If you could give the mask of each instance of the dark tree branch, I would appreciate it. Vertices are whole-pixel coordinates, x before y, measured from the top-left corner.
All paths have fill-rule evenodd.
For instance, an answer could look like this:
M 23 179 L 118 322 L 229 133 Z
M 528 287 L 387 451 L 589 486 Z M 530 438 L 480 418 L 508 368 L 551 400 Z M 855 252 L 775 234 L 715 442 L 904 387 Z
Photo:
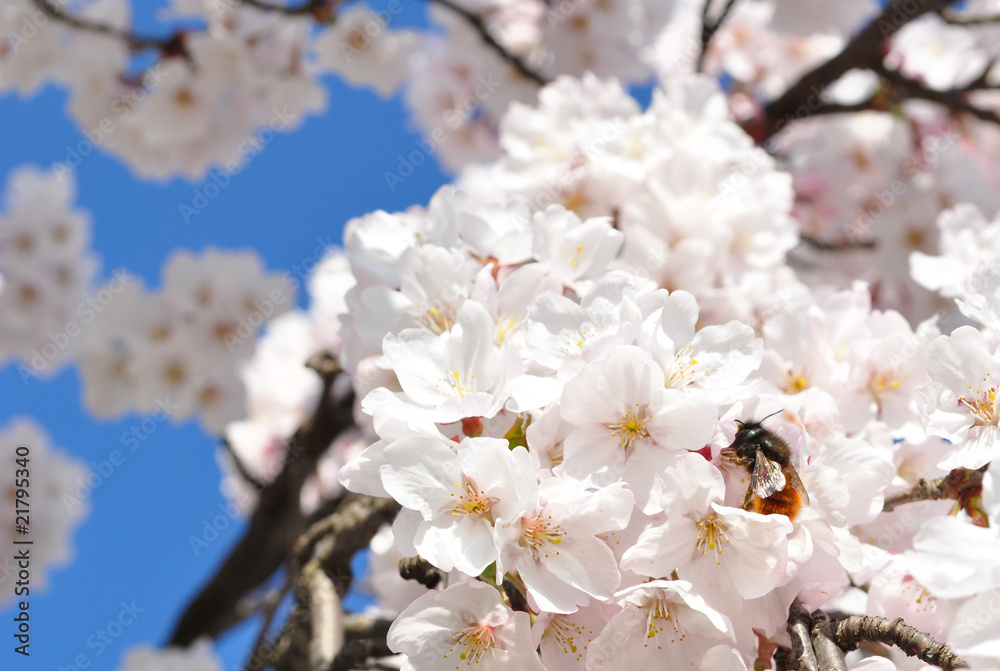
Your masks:
M 852 615 L 836 623 L 833 628 L 833 638 L 842 649 L 849 651 L 857 648 L 860 643 L 867 641 L 876 642 L 896 646 L 909 656 L 916 657 L 926 663 L 940 667 L 946 671 L 959 668 L 968 668 L 968 663 L 946 645 L 937 642 L 930 636 L 908 625 L 900 618 L 889 620 L 883 617 Z
M 821 94 L 826 88 L 852 69 L 872 69 L 882 63 L 883 53 L 886 42 L 907 23 L 929 12 L 939 12 L 953 4 L 954 0 L 931 0 L 921 3 L 913 3 L 909 0 L 889 0 L 885 5 L 882 12 L 861 31 L 840 53 L 806 73 L 781 96 L 767 104 L 764 109 L 764 127 L 759 141 L 763 143 L 789 123 L 797 118 L 801 109 L 806 117 L 811 114 L 813 101 L 817 107 L 822 105 Z
M 947 23 L 952 25 L 967 26 L 995 24 L 1000 23 L 1000 15 L 972 16 L 965 16 L 946 11 L 939 12 L 942 19 Z
M 311 629 L 309 641 L 309 657 L 311 669 L 326 669 L 332 662 L 344 643 L 342 623 L 343 613 L 340 600 L 334 587 L 333 581 L 325 574 L 319 561 L 315 561 L 308 564 L 303 570 L 301 584 L 302 590 L 307 596 Z
M 844 652 L 832 638 L 832 627 L 829 616 L 820 609 L 812 613 L 812 626 L 811 637 L 813 649 L 815 653 L 818 666 L 821 671 L 848 671 Z
M 384 640 L 367 639 L 348 642 L 337 656 L 330 667 L 330 671 L 351 671 L 364 668 L 380 669 L 396 667 L 384 667 L 380 665 L 370 665 L 366 663 L 370 658 L 386 657 L 394 654 L 388 647 Z
M 497 41 L 489 31 L 482 17 L 451 0 L 425 0 L 430 3 L 439 5 L 446 8 L 460 17 L 477 33 L 487 46 L 495 52 L 505 61 L 515 68 L 518 73 L 541 86 L 547 84 L 548 80 L 529 66 L 523 59 L 510 53 L 506 48 Z
M 808 246 L 821 251 L 851 251 L 859 249 L 871 250 L 877 247 L 877 240 L 849 240 L 845 242 L 834 242 L 826 241 L 804 232 L 800 232 L 800 240 Z
M 349 614 L 344 617 L 344 632 L 346 641 L 371 639 L 384 641 L 393 622 L 391 619 L 377 618 L 361 614 Z
M 702 72 L 708 47 L 713 37 L 731 13 L 736 4 L 736 0 L 728 0 L 717 18 L 713 20 L 709 16 L 709 10 L 713 0 L 705 0 L 703 7 L 702 14 L 701 46 L 698 58 L 696 64 L 696 72 Z
M 444 580 L 445 573 L 432 565 L 424 559 L 418 556 L 417 557 L 405 558 L 401 559 L 398 564 L 398 569 L 401 577 L 406 580 L 411 580 L 415 581 L 429 589 L 433 589 Z
M 263 619 L 259 633 L 252 647 L 251 652 L 244 666 L 247 671 L 252 671 L 263 668 L 272 648 L 268 636 L 268 632 L 281 603 L 293 587 L 293 582 L 287 578 L 281 589 L 269 594 L 262 605 L 261 610 Z
M 798 667 L 795 666 L 792 652 L 788 648 L 778 647 L 773 651 L 773 657 L 774 667 L 776 671 L 798 671 Z M 762 665 L 760 668 L 768 668 Z
M 884 98 L 879 96 L 874 96 L 865 100 L 855 103 L 844 103 L 822 102 L 814 109 L 810 109 L 810 116 L 818 116 L 839 114 L 854 113 L 864 111 L 886 111 L 887 108 L 884 104 Z
M 230 442 L 224 438 L 220 442 L 232 461 L 237 471 L 246 483 L 250 484 L 259 494 L 265 487 L 265 484 L 249 471 L 244 462 L 235 451 Z
M 967 93 L 979 90 L 995 89 L 997 87 L 988 83 L 989 76 L 996 64 L 996 58 L 990 58 L 978 76 L 967 84 L 961 90 Z
M 290 562 L 293 574 L 298 573 L 295 567 L 302 566 L 296 585 L 296 604 L 283 629 L 272 660 L 277 669 L 290 671 L 301 668 L 306 659 L 310 669 L 326 669 L 333 663 L 343 644 L 343 632 L 337 622 L 343 617 L 339 613 L 340 601 L 346 594 L 352 582 L 350 562 L 355 553 L 368 545 L 382 524 L 391 522 L 401 507 L 394 500 L 351 493 L 346 495 L 337 511 L 309 528 L 295 544 Z
M 979 496 L 982 490 L 982 483 L 985 467 L 977 470 L 961 469 L 955 469 L 945 476 L 931 481 L 921 479 L 912 487 L 885 497 L 883 508 L 883 512 L 890 512 L 900 505 L 918 501 L 948 499 L 957 500 L 963 509 L 969 506 L 972 498 Z
M 400 509 L 398 504 L 393 500 L 352 493 L 348 493 L 342 499 L 341 505 L 329 516 L 313 524 L 295 543 L 290 564 L 293 576 L 298 566 L 303 566 L 315 556 L 319 557 L 323 563 L 335 573 L 346 571 L 350 577 L 349 565 L 354 553 L 366 547 L 382 525 L 391 522 Z M 344 597 L 350 585 L 350 580 L 337 586 L 338 592 Z
M 885 67 L 883 63 L 879 62 L 873 65 L 871 69 L 883 78 L 891 88 L 894 95 L 906 99 L 920 99 L 936 103 L 956 112 L 961 112 L 969 114 L 979 119 L 1000 125 L 1000 119 L 995 112 L 977 107 L 968 101 L 968 94 L 974 91 L 983 89 L 971 89 L 967 87 L 944 90 L 933 89 L 926 86 L 920 81 Z
M 272 12 L 290 16 L 299 16 L 310 15 L 320 20 L 327 20 L 342 0 L 308 0 L 298 5 L 283 5 L 261 0 L 238 0 L 243 4 L 260 10 Z
M 111 37 L 125 42 L 133 51 L 156 50 L 160 52 L 165 56 L 178 56 L 187 54 L 184 44 L 185 34 L 182 30 L 164 38 L 160 38 L 138 35 L 131 32 L 111 25 L 88 20 L 66 11 L 50 0 L 32 0 L 36 6 L 48 16 L 70 27 Z
M 317 555 L 325 572 L 333 581 L 338 593 L 342 597 L 347 593 L 353 578 L 350 568 L 350 562 L 356 552 L 367 547 L 382 525 L 393 521 L 400 509 L 399 505 L 394 499 L 379 498 L 356 494 L 348 494 L 343 505 L 330 519 L 328 537 L 317 547 Z
M 812 621 L 809 614 L 797 598 L 791 603 L 787 625 L 787 630 L 791 639 L 791 652 L 790 667 L 802 671 L 820 671 L 813 645 L 811 632 L 812 628 Z
M 133 51 L 156 50 L 164 56 L 188 56 L 185 46 L 187 31 L 178 31 L 168 37 L 160 38 L 139 35 L 107 24 L 87 20 L 63 10 L 51 0 L 31 0 L 48 16 L 76 29 L 102 34 L 124 41 Z M 530 66 L 521 58 L 509 52 L 490 32 L 483 18 L 452 0 L 425 0 L 444 7 L 461 18 L 478 34 L 485 44 L 524 77 L 540 85 L 548 84 L 548 80 Z M 283 5 L 264 0 L 237 0 L 243 5 L 288 16 L 311 16 L 322 23 L 333 20 L 336 8 L 344 0 L 307 0 L 297 5 Z
M 331 399 L 331 387 L 339 371 L 333 360 L 327 357 L 314 360 L 311 364 L 323 378 L 323 392 L 315 412 L 290 440 L 287 461 L 281 473 L 261 492 L 258 504 L 250 519 L 248 529 L 209 582 L 189 604 L 178 622 L 170 640 L 171 645 L 187 646 L 200 636 L 217 636 L 242 619 L 235 606 L 247 592 L 258 587 L 280 567 L 304 527 L 299 499 L 303 481 L 314 471 L 317 460 L 339 434 L 353 425 L 352 412 L 353 396 L 336 401 Z

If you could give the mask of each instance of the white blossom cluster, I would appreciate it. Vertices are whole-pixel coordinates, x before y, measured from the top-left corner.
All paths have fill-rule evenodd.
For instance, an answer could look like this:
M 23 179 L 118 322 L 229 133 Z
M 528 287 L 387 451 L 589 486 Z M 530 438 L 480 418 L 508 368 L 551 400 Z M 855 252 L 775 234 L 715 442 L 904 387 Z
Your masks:
M 301 493 L 307 513 L 346 489 L 396 500 L 403 512 L 371 542 L 369 583 L 378 612 L 395 619 L 387 641 L 402 669 L 770 669 L 769 645 L 785 645 L 788 605 L 901 618 L 967 656 L 975 670 L 1000 671 L 1000 465 L 1000 216 L 997 128 L 920 101 L 851 115 L 813 114 L 827 103 L 848 105 L 889 95 L 873 73 L 851 72 L 803 105 L 771 141 L 761 107 L 836 52 L 881 9 L 875 0 L 747 0 L 735 4 L 701 59 L 702 0 L 457 0 L 515 60 L 502 57 L 469 22 L 445 6 L 431 7 L 436 34 L 395 29 L 400 3 L 338 7 L 335 16 L 289 15 L 227 0 L 172 0 L 166 19 L 201 22 L 138 75 L 136 54 L 117 36 L 67 28 L 24 0 L 0 7 L 0 89 L 30 95 L 51 79 L 69 88 L 69 109 L 91 144 L 116 153 L 143 176 L 200 178 L 212 164 L 235 170 L 260 149 L 263 129 L 289 131 L 326 104 L 319 76 L 331 71 L 386 98 L 401 89 L 432 150 L 458 177 L 422 207 L 366 215 L 347 223 L 343 252 L 327 257 L 310 280 L 310 310 L 292 311 L 293 282 L 265 272 L 256 256 L 214 250 L 171 257 L 154 292 L 123 272 L 96 289 L 87 217 L 72 209 L 73 185 L 65 174 L 16 173 L 0 227 L 0 351 L 34 375 L 78 358 L 88 406 L 96 416 L 161 411 L 178 420 L 194 415 L 226 439 L 224 491 L 238 502 L 255 498 L 242 472 L 267 483 L 291 457 L 288 439 L 312 414 L 324 387 L 305 360 L 328 351 L 348 374 L 331 393 L 355 392 L 357 429 L 338 437 Z M 885 67 L 944 92 L 982 79 L 988 89 L 967 99 L 996 108 L 997 23 L 956 26 L 931 13 L 907 25 L 887 45 Z M 754 421 L 785 441 L 792 451 L 776 492 L 802 491 L 774 511 L 753 502 L 750 473 L 726 448 Z M 970 477 L 983 468 L 982 494 L 967 500 L 919 501 L 883 513 L 885 497 L 949 473 Z M 125 660 L 126 671 L 219 667 L 206 645 L 186 651 L 136 651 Z M 126 30 L 131 22 L 125 0 L 98 0 L 73 7 L 83 19 Z M 447 574 L 440 588 L 428 590 L 399 578 L 397 559 L 415 555 Z M 891 649 L 882 660 L 850 654 L 852 670 L 923 669 Z M 995 0 L 976 0 L 954 10 L 961 19 L 1000 12 Z M 645 110 L 627 91 L 655 75 L 659 82 Z M 79 472 L 56 469 L 56 497 Z
M 294 287 L 288 276 L 266 273 L 257 254 L 208 249 L 201 255 L 178 251 L 165 263 L 161 290 L 145 291 L 140 279 L 119 268 L 101 286 L 95 283 L 99 264 L 90 249 L 90 220 L 86 214 L 72 208 L 76 185 L 70 172 L 22 168 L 11 175 L 6 192 L 6 213 L 0 220 L 0 357 L 16 359 L 19 376 L 25 384 L 52 374 L 68 362 L 77 361 L 83 378 L 86 407 L 96 416 L 111 417 L 130 411 L 161 414 L 177 422 L 197 414 L 207 429 L 220 434 L 228 423 L 245 416 L 245 393 L 238 366 L 253 354 L 259 329 L 270 319 L 289 309 L 294 302 Z M 315 342 L 326 344 L 328 334 Z
M 965 327 L 943 336 L 936 317 L 914 326 L 897 311 L 873 309 L 871 287 L 860 281 L 841 291 L 808 289 L 781 259 L 795 242 L 788 175 L 766 162 L 751 175 L 758 200 L 719 196 L 729 184 L 725 170 L 754 152 L 748 138 L 719 112 L 718 93 L 704 79 L 679 79 L 642 114 L 599 79 L 561 80 L 542 92 L 539 108 L 514 107 L 504 125 L 502 162 L 470 169 L 423 207 L 396 214 L 377 212 L 349 222 L 344 239 L 352 278 L 336 283 L 346 293 L 335 350 L 360 396 L 362 429 L 375 441 L 339 471 L 348 490 L 395 498 L 404 511 L 373 541 L 370 579 L 379 610 L 397 618 L 388 640 L 406 668 L 585 669 L 608 668 L 752 668 L 764 638 L 783 643 L 788 606 L 796 596 L 807 606 L 904 618 L 954 646 L 982 669 L 996 668 L 1000 626 L 979 616 L 1000 587 L 1000 536 L 985 522 L 1000 512 L 995 485 L 998 422 L 993 368 L 998 365 L 995 297 L 1000 276 L 991 246 L 1000 229 L 966 204 L 941 217 L 943 257 L 914 256 L 915 279 L 953 298 L 988 330 Z M 809 501 L 786 515 L 745 509 L 750 474 L 725 455 L 741 423 L 772 415 L 764 425 L 786 441 Z M 884 496 L 956 469 L 987 468 L 982 497 L 957 510 L 953 501 L 923 502 L 882 514 Z M 448 574 L 443 590 L 405 586 L 394 573 L 397 558 L 416 555 Z M 623 130 L 597 162 L 578 143 L 609 119 Z M 778 295 L 748 289 L 742 302 L 717 299 L 760 274 L 771 276 Z M 627 253 L 657 246 L 673 258 L 657 267 L 628 261 Z M 915 668 L 897 653 L 891 660 L 853 660 L 857 669 Z M 526 606 L 513 607 L 495 587 L 505 580 L 524 594 Z M 706 149 L 701 165 L 684 157 L 689 143 Z M 685 261 L 703 262 L 713 273 L 682 272 Z M 546 192 L 546 184 L 587 186 Z M 716 246 L 694 259 L 701 240 Z M 975 551 L 954 553 L 956 541 Z M 574 165 L 572 180 L 557 172 Z
M 257 332 L 268 320 L 292 307 L 295 291 L 286 276 L 265 273 L 259 258 L 255 253 L 208 249 L 199 256 L 186 251 L 175 252 L 162 269 L 162 289 L 154 292 L 145 291 L 138 279 L 117 295 L 88 332 L 87 347 L 79 362 L 84 383 L 86 405 L 96 416 L 113 416 L 129 410 L 164 413 L 176 422 L 197 414 L 208 431 L 219 434 L 228 423 L 245 415 L 245 392 L 237 367 L 253 353 Z
M 47 587 L 52 569 L 67 565 L 75 554 L 69 537 L 89 513 L 89 503 L 72 498 L 72 493 L 85 486 L 89 471 L 82 461 L 66 455 L 62 449 L 52 446 L 50 437 L 33 421 L 25 418 L 16 418 L 0 429 L 0 456 L 4 461 L 4 501 L 10 513 L 10 521 L 2 525 L 0 532 L 0 584 L 3 588 L 0 604 L 21 601 Z M 18 564 L 17 552 L 26 549 L 30 551 L 30 576 L 28 580 L 20 572 L 24 567 Z M 25 510 L 27 534 L 18 533 L 13 514 L 17 508 Z M 15 541 L 31 540 L 31 545 L 14 545 Z
M 28 168 L 21 168 L 10 175 L 7 180 L 4 212 L 0 217 L 0 321 L 0 362 L 15 356 L 28 362 L 34 375 L 49 376 L 78 351 L 78 342 L 68 326 L 95 312 L 86 300 L 98 265 L 90 249 L 90 221 L 86 214 L 73 208 L 75 185 L 74 180 Z
M 139 174 L 163 180 L 178 174 L 199 179 L 212 164 L 233 172 L 262 148 L 263 133 L 295 130 L 306 113 L 319 111 L 325 105 L 325 93 L 306 57 L 311 21 L 246 10 L 211 11 L 203 3 L 178 2 L 167 15 L 172 19 L 198 13 L 209 23 L 208 30 L 184 33 L 175 48 L 138 73 L 127 45 L 122 38 L 71 28 L 51 18 L 29 0 L 6 3 L 0 14 L 0 32 L 5 38 L 0 53 L 0 90 L 13 90 L 32 95 L 45 80 L 53 80 L 70 89 L 69 111 L 87 139 L 69 150 L 64 163 L 71 168 L 98 147 L 117 154 Z M 131 25 L 131 6 L 126 0 L 95 0 L 79 9 L 81 18 L 126 32 Z
M 123 659 L 122 664 L 118 667 L 119 671 L 219 671 L 223 668 L 220 660 L 213 652 L 211 644 L 206 640 L 199 640 L 187 648 L 175 648 L 159 649 L 148 646 L 140 646 L 130 649 Z
M 471 160 L 489 158 L 496 154 L 496 125 L 511 100 L 532 100 L 539 87 L 484 43 L 477 30 L 452 10 L 433 6 L 431 14 L 444 31 L 436 37 L 392 26 L 404 3 L 393 0 L 377 12 L 360 3 L 343 9 L 336 17 L 265 10 L 231 0 L 173 0 L 161 17 L 178 26 L 177 41 L 160 47 L 155 63 L 136 73 L 137 64 L 148 65 L 129 48 L 149 51 L 151 45 L 130 45 L 120 36 L 71 28 L 50 17 L 30 0 L 13 0 L 0 11 L 0 90 L 32 95 L 47 81 L 56 81 L 70 90 L 69 110 L 91 144 L 65 160 L 70 166 L 98 146 L 119 156 L 143 176 L 162 180 L 178 174 L 199 180 L 212 165 L 234 173 L 263 147 L 263 134 L 294 130 L 306 115 L 324 110 L 327 94 L 318 77 L 333 72 L 353 84 L 369 86 L 387 98 L 408 81 L 407 100 L 428 138 L 440 130 L 446 137 L 433 139 L 444 162 L 454 169 Z M 671 6 L 647 0 L 610 1 L 577 0 L 553 7 L 540 0 L 458 1 L 457 6 L 480 17 L 498 43 L 542 76 L 592 72 L 633 82 L 648 79 L 652 68 L 639 55 L 671 14 Z M 123 33 L 131 30 L 131 8 L 127 0 L 93 0 L 68 9 L 82 19 Z M 192 21 L 204 23 L 205 30 L 182 29 Z
M 789 175 L 776 169 L 774 160 L 759 148 L 729 117 L 725 99 L 714 80 L 687 76 L 675 78 L 654 94 L 652 105 L 643 113 L 617 81 L 586 76 L 582 79 L 561 78 L 542 91 L 537 108 L 515 104 L 503 121 L 500 141 L 505 154 L 497 162 L 469 167 L 461 174 L 457 185 L 479 204 L 507 196 L 521 198 L 528 213 L 544 210 L 549 204 L 559 204 L 583 217 L 612 216 L 615 230 L 623 232 L 624 247 L 611 266 L 634 271 L 664 287 L 682 288 L 696 295 L 708 321 L 719 322 L 735 318 L 752 323 L 766 307 L 767 292 L 795 283 L 785 267 L 785 255 L 797 242 L 796 224 L 790 215 L 794 194 Z

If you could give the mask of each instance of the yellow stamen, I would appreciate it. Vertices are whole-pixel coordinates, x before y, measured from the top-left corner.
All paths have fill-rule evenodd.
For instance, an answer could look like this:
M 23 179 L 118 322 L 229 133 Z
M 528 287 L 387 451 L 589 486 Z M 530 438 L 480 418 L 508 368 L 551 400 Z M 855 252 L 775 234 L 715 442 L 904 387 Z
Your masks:
M 711 513 L 708 517 L 699 522 L 698 526 L 700 530 L 696 540 L 696 551 L 705 556 L 713 551 L 716 553 L 717 565 L 721 563 L 720 559 L 723 551 L 723 543 L 729 543 L 727 531 L 723 522 L 715 513 Z
M 657 648 L 662 649 L 663 639 L 658 638 L 666 632 L 668 622 L 673 632 L 669 642 L 673 643 L 685 640 L 686 634 L 678 623 L 672 612 L 673 603 L 664 599 L 656 599 L 648 604 L 647 619 L 647 639 L 657 639 Z M 648 641 L 643 647 L 648 647 Z
M 969 396 L 959 397 L 958 403 L 965 406 L 974 417 L 976 425 L 997 425 L 1000 415 L 997 411 L 997 387 L 993 386 L 986 389 L 974 390 L 970 384 L 969 389 Z M 990 375 L 988 372 L 983 379 L 984 384 L 989 381 Z
M 537 515 L 532 518 L 522 518 L 522 533 L 520 545 L 531 549 L 533 558 L 537 560 L 540 556 L 548 558 L 550 550 L 554 555 L 560 555 L 558 550 L 542 547 L 548 545 L 560 545 L 565 532 L 548 516 L 543 517 Z
M 473 623 L 452 637 L 452 642 L 465 648 L 459 654 L 459 658 L 468 666 L 472 664 L 478 664 L 496 645 L 493 628 L 485 624 Z M 454 651 L 456 646 L 443 655 L 445 659 Z
M 644 411 L 640 409 L 639 404 L 636 404 L 636 411 L 630 410 L 619 420 L 618 424 L 606 423 L 605 426 L 612 430 L 612 435 L 620 440 L 620 447 L 627 449 L 631 448 L 635 441 L 648 437 L 649 435 L 644 423 L 646 418 Z

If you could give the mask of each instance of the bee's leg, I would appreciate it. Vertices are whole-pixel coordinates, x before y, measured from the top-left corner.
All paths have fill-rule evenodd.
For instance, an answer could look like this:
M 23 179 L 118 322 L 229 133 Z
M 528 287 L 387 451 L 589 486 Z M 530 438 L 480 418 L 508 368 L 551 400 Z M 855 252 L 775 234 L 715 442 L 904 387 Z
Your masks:
M 742 503 L 741 508 L 748 511 L 755 511 L 754 500 L 754 496 L 752 487 L 749 487 Z

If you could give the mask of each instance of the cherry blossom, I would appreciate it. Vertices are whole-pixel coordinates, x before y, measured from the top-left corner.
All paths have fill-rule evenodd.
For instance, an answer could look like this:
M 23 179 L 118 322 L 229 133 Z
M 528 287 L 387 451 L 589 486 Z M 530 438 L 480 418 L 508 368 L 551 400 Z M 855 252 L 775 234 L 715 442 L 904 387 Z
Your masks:
M 466 438 L 455 452 L 447 443 L 431 438 L 414 437 L 393 442 L 385 450 L 386 465 L 381 468 L 383 482 L 387 492 L 407 509 L 395 522 L 394 533 L 401 548 L 409 546 L 437 567 L 450 572 L 453 568 L 472 576 L 478 575 L 498 557 L 494 526 L 498 519 L 513 519 L 533 497 L 537 486 L 531 475 L 533 471 L 526 449 L 520 448 L 511 451 L 505 441 L 489 438 Z
M 419 598 L 400 614 L 389 630 L 388 644 L 393 651 L 406 653 L 408 662 L 415 671 L 439 669 L 444 665 L 491 670 L 522 669 L 541 671 L 542 667 L 531 643 L 529 617 L 525 612 L 514 612 L 502 602 L 500 594 L 493 588 L 481 582 L 465 581 L 451 586 L 441 592 L 431 592 Z
M 66 454 L 63 449 L 54 447 L 49 436 L 32 419 L 17 417 L 0 431 L 0 452 L 8 465 L 5 470 L 10 476 L 6 491 L 11 517 L 10 523 L 3 525 L 0 537 L 4 549 L 0 551 L 0 562 L 5 578 L 16 576 L 18 552 L 27 548 L 30 552 L 30 589 L 45 589 L 49 584 L 51 571 L 70 562 L 75 554 L 71 535 L 90 513 L 89 490 L 90 472 L 83 462 Z M 14 510 L 28 508 L 28 534 L 23 536 L 15 532 Z M 15 599 L 15 591 L 12 581 L 4 599 Z M 31 540 L 31 546 L 14 545 L 17 540 Z
M 635 495 L 637 504 L 646 512 L 654 512 L 659 509 L 657 493 L 662 489 L 661 473 L 685 450 L 700 449 L 708 442 L 715 418 L 715 408 L 705 399 L 666 387 L 663 371 L 645 351 L 633 346 L 623 346 L 614 350 L 604 359 L 590 364 L 566 386 L 560 405 L 562 418 L 577 426 L 565 439 L 563 468 L 567 475 L 595 485 L 609 484 L 620 479 L 626 482 Z
M 793 528 L 784 516 L 758 514 L 721 505 L 725 488 L 721 472 L 699 454 L 681 457 L 667 475 L 670 483 L 664 488 L 671 493 L 666 525 L 649 527 L 622 558 L 623 567 L 641 574 L 655 577 L 668 576 L 674 571 L 695 584 L 723 591 L 735 590 L 743 599 L 754 599 L 765 595 L 779 585 L 787 570 L 787 537 Z
M 613 485 L 591 492 L 580 483 L 549 478 L 538 485 L 538 503 L 515 519 L 497 519 L 497 540 L 500 553 L 497 563 L 497 572 L 515 570 L 527 589 L 529 597 L 542 612 L 568 613 L 587 603 L 588 596 L 609 600 L 621 581 L 614 554 L 600 537 L 606 532 L 620 530 L 626 526 L 633 507 L 632 494 L 621 485 Z
M 0 222 L 0 355 L 32 383 L 75 364 L 86 409 L 101 419 L 133 412 L 181 422 L 194 417 L 217 438 L 223 493 L 262 528 L 254 508 L 288 472 L 301 484 L 286 499 L 304 524 L 328 518 L 346 492 L 381 498 L 401 511 L 365 537 L 371 612 L 392 619 L 384 665 L 404 669 L 768 669 L 773 646 L 786 647 L 789 606 L 902 618 L 969 657 L 975 668 L 998 669 L 1000 562 L 997 380 L 1000 376 L 1000 131 L 997 127 L 997 1 L 978 0 L 933 10 L 871 0 L 609 1 L 478 0 L 428 3 L 428 30 L 397 26 L 398 5 L 173 0 L 162 10 L 163 38 L 135 34 L 129 2 L 102 0 L 72 4 L 70 21 L 27 0 L 9 0 L 0 10 L 0 90 L 30 97 L 51 84 L 65 90 L 68 115 L 94 145 L 146 180 L 212 180 L 221 187 L 259 153 L 273 133 L 294 131 L 327 108 L 329 76 L 400 103 L 418 134 L 418 154 L 453 174 L 453 183 L 401 212 L 373 211 L 344 222 L 343 246 L 322 237 L 305 267 L 275 272 L 254 252 L 181 249 L 164 259 L 158 286 L 123 269 L 101 269 L 91 245 L 91 216 L 77 207 L 73 162 L 11 172 Z M 42 464 L 38 582 L 72 555 L 70 535 L 88 509 L 72 492 L 87 470 L 52 449 L 43 430 L 19 419 L 0 438 L 1 445 L 31 444 Z M 222 668 L 206 641 L 186 649 L 132 649 L 121 669 Z M 755 424 L 769 443 L 749 464 L 731 459 L 736 433 Z M 903 501 L 915 485 L 924 499 L 940 477 L 970 485 L 951 500 Z M 918 663 L 851 654 L 847 668 L 885 671 Z M 430 588 L 400 576 L 403 558 L 435 569 Z M 306 587 L 298 557 L 284 563 L 299 613 Z M 295 441 L 317 429 L 322 440 L 300 474 Z M 760 507 L 755 466 L 782 486 Z M 381 177 L 392 194 L 407 175 L 405 155 Z M 332 437 L 322 412 L 345 410 Z M 27 38 L 37 14 L 47 24 Z
M 610 619 L 604 630 L 588 647 L 586 669 L 615 668 L 651 669 L 656 668 L 701 668 L 701 657 L 722 640 L 733 638 L 732 626 L 727 618 L 709 607 L 702 598 L 692 592 L 692 585 L 684 581 L 656 580 L 623 590 L 616 595 L 623 610 Z
M 917 391 L 922 414 L 928 431 L 949 441 L 950 445 L 943 454 L 940 466 L 946 469 L 958 467 L 977 468 L 989 462 L 995 455 L 998 445 L 1000 415 L 996 405 L 996 386 L 992 381 L 995 372 L 1000 380 L 1000 363 L 982 333 L 971 327 L 961 327 L 948 336 L 939 336 L 928 346 L 926 358 L 927 371 L 932 381 Z

